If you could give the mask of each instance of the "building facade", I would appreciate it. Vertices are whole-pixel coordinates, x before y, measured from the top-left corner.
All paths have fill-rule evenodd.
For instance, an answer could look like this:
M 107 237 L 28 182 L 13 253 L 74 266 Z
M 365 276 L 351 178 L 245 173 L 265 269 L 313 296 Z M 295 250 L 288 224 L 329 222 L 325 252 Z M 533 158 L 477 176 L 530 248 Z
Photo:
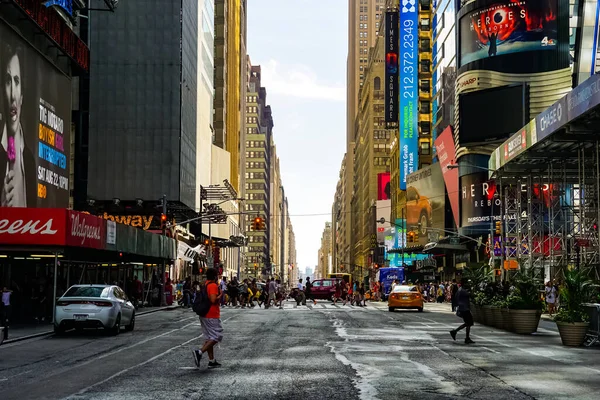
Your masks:
M 269 224 L 271 212 L 270 208 L 271 202 L 270 182 L 271 178 L 271 140 L 273 125 L 271 109 L 266 100 L 267 91 L 261 84 L 261 66 L 251 66 L 248 89 L 246 96 L 246 149 L 245 188 L 246 231 L 248 238 L 248 245 L 246 253 L 246 261 L 247 273 L 257 276 L 271 274 L 270 252 L 270 228 Z M 252 230 L 252 221 L 257 217 L 262 218 L 266 225 L 266 230 Z
M 332 259 L 331 255 L 332 243 L 331 245 L 332 237 L 332 226 L 331 222 L 326 222 L 322 235 L 321 240 L 321 245 L 318 251 L 318 265 L 315 271 L 315 279 L 322 278 L 326 278 L 328 274 L 332 272 Z
M 235 189 L 240 191 L 240 172 L 245 163 L 240 159 L 241 145 L 244 141 L 245 133 L 242 127 L 242 120 L 245 116 L 243 104 L 245 93 L 240 89 L 245 87 L 244 80 L 246 64 L 246 0 L 220 0 L 215 2 L 215 73 L 214 144 L 224 149 L 231 153 L 230 182 Z

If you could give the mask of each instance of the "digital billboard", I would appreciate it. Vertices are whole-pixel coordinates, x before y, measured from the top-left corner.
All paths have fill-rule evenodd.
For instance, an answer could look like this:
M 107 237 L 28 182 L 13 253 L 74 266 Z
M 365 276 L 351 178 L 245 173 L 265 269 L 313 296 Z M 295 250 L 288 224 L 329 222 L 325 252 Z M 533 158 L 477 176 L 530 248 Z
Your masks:
M 407 176 L 418 168 L 418 29 L 418 6 L 416 0 L 402 0 L 400 8 L 400 58 L 399 62 L 400 68 L 400 108 L 399 112 L 400 174 L 400 190 L 406 190 Z
M 49 63 L 46 59 L 9 27 L 0 22 L 0 66 L 2 77 L 2 88 L 0 98 L 0 128 L 2 132 L 0 151 L 0 205 L 4 207 L 44 207 L 67 208 L 69 204 L 69 173 L 70 151 L 71 109 L 71 80 Z
M 456 158 L 456 153 L 452 131 L 452 127 L 448 126 L 438 137 L 434 143 L 437 153 L 438 158 L 451 208 L 456 226 L 459 226 L 459 202 L 458 179 L 458 168 L 448 168 L 449 165 L 454 165 Z
M 378 196 L 377 200 L 387 200 L 391 199 L 390 184 L 390 172 L 380 173 L 377 175 L 378 189 Z
M 500 56 L 507 54 L 531 51 L 537 51 L 556 50 L 559 38 L 558 33 L 557 0 L 506 0 L 493 3 L 467 13 L 460 21 L 460 66 L 485 58 Z
M 445 186 L 440 163 L 436 163 L 419 170 L 409 175 L 407 181 L 405 214 L 407 222 L 407 231 L 416 233 L 416 243 L 408 243 L 408 246 L 419 244 L 424 245 L 429 242 L 429 234 L 444 236 L 445 222 Z
M 386 12 L 385 39 L 386 52 L 385 89 L 385 121 L 388 123 L 398 123 L 398 59 L 398 11 Z
M 461 190 L 461 227 L 468 227 L 479 226 L 483 229 L 488 231 L 492 228 L 491 223 L 500 218 L 500 208 L 502 203 L 500 197 L 495 195 L 497 187 L 494 181 L 488 181 L 488 172 L 482 171 L 476 173 L 463 176 L 460 178 Z
M 461 146 L 503 140 L 509 137 L 526 124 L 529 119 L 527 85 L 519 84 L 470 92 L 459 95 L 459 142 Z

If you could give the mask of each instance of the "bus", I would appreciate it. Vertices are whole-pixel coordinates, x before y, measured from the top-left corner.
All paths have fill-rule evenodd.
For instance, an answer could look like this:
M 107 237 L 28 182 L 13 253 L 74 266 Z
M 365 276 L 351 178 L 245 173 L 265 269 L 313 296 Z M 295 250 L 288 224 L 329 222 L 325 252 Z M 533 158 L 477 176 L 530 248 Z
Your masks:
M 338 279 L 342 280 L 343 279 L 348 285 L 352 285 L 352 275 L 347 273 L 329 273 L 327 276 L 328 278 L 333 279 Z

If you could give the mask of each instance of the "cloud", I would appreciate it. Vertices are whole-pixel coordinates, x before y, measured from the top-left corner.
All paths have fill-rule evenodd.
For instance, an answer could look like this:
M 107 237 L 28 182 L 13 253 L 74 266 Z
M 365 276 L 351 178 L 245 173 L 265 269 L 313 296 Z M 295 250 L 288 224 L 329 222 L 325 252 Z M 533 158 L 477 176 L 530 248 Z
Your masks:
M 334 86 L 324 85 L 318 82 L 317 75 L 313 70 L 304 65 L 297 65 L 285 66 L 272 59 L 265 64 L 261 65 L 262 69 L 261 80 L 262 85 L 267 88 L 268 94 L 277 94 L 294 97 L 308 99 L 318 99 L 339 102 L 346 102 L 346 90 L 345 86 Z

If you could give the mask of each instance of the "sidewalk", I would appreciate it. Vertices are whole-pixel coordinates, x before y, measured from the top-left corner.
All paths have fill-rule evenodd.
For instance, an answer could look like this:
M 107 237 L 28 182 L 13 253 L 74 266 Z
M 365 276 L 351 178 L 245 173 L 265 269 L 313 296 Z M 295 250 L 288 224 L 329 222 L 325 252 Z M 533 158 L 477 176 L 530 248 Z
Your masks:
M 43 323 L 35 324 L 18 324 L 9 328 L 9 338 L 3 342 L 7 344 L 15 342 L 53 334 L 53 325 L 50 323 Z M 140 316 L 166 310 L 171 310 L 179 307 L 175 304 L 171 306 L 159 307 L 149 307 L 139 308 L 136 312 L 136 316 Z

